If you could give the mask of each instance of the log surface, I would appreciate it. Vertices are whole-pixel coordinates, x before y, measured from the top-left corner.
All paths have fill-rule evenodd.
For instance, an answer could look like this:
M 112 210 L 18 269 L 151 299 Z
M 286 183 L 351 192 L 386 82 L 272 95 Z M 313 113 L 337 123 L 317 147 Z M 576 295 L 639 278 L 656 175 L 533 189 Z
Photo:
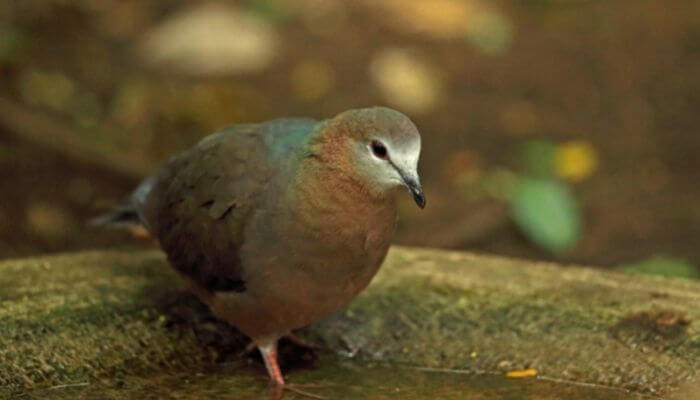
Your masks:
M 604 271 L 457 252 L 395 247 L 372 284 L 346 309 L 310 327 L 303 334 L 339 353 L 361 359 L 430 371 L 495 373 L 531 368 L 545 381 L 624 390 L 627 396 L 673 397 L 700 372 L 700 285 L 698 281 L 637 276 Z M 104 398 L 128 398 L 138 390 L 153 394 L 187 375 L 195 380 L 187 390 L 198 391 L 195 377 L 214 369 L 235 377 L 238 368 L 230 354 L 244 345 L 233 332 L 229 339 L 222 324 L 205 315 L 207 310 L 187 296 L 160 251 L 110 251 L 85 252 L 0 262 L 0 397 L 42 398 L 46 390 L 68 393 L 66 398 L 90 398 L 97 393 L 112 393 Z M 258 368 L 240 375 L 241 383 L 249 386 L 263 372 Z M 320 369 L 346 362 L 334 356 L 332 362 L 322 361 Z M 319 373 L 291 370 L 291 379 Z M 211 381 L 201 388 L 211 390 Z

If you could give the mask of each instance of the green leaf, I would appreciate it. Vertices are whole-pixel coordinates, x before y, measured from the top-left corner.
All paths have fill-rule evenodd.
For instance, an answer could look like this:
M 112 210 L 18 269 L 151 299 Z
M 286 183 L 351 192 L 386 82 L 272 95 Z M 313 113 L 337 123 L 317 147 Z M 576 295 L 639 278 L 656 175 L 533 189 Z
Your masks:
M 547 250 L 556 253 L 566 252 L 578 242 L 581 229 L 581 221 L 576 201 L 566 185 L 556 181 L 547 179 L 523 178 L 516 186 L 511 202 L 511 212 L 516 224 L 534 243 Z
M 625 264 L 617 266 L 617 270 L 630 273 L 652 275 L 671 277 L 696 278 L 700 278 L 700 273 L 695 266 L 683 259 L 671 257 L 663 255 L 657 255 L 637 263 Z

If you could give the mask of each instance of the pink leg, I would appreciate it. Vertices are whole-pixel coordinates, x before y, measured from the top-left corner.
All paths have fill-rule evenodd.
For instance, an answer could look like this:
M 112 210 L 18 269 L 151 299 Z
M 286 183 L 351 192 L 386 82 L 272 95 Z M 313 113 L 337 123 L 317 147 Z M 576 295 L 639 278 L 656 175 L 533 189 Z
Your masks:
M 268 373 L 274 384 L 280 386 L 284 386 L 285 382 L 278 363 L 277 356 L 277 340 L 271 341 L 273 342 L 257 345 L 260 351 L 266 367 Z
M 279 399 L 281 396 L 282 390 L 288 390 L 303 396 L 315 399 L 326 400 L 325 398 L 302 390 L 296 385 L 286 385 L 278 363 L 277 356 L 277 339 L 273 340 L 273 341 L 258 343 L 258 348 L 261 353 L 263 359 L 268 373 L 274 385 L 271 399 Z

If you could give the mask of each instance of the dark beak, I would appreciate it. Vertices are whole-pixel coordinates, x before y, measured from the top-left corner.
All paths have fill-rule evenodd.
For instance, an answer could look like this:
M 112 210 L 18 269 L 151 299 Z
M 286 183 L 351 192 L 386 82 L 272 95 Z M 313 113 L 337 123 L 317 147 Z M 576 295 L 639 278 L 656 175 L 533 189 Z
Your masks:
M 391 165 L 394 167 L 401 177 L 405 185 L 411 193 L 417 205 L 422 209 L 426 206 L 426 201 L 424 193 L 417 176 L 411 176 L 414 174 L 407 173 L 390 161 Z
M 425 207 L 426 203 L 425 195 L 421 186 L 419 183 L 412 181 L 410 182 L 406 182 L 407 187 L 413 196 L 414 200 L 418 206 L 422 209 Z

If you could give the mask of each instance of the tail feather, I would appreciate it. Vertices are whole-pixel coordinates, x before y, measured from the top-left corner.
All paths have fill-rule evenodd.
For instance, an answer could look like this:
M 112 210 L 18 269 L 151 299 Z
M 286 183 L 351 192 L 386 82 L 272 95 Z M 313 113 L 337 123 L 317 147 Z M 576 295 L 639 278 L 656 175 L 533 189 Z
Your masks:
M 111 212 L 95 217 L 88 221 L 88 226 L 96 228 L 107 228 L 124 229 L 130 232 L 134 236 L 143 239 L 150 240 L 151 236 L 147 224 L 139 212 L 141 205 L 145 204 L 147 198 L 153 186 L 153 178 L 148 178 L 139 185 L 129 198 L 114 208 Z
M 111 227 L 118 228 L 133 225 L 142 225 L 138 213 L 133 207 L 127 206 L 121 206 L 116 208 L 111 212 L 93 218 L 88 221 L 88 225 L 94 227 Z
M 100 227 L 118 227 L 143 226 L 147 225 L 142 220 L 138 210 L 140 205 L 144 205 L 153 187 L 155 177 L 149 177 L 139 184 L 132 194 L 124 201 L 110 212 L 92 219 L 88 222 L 89 226 Z

